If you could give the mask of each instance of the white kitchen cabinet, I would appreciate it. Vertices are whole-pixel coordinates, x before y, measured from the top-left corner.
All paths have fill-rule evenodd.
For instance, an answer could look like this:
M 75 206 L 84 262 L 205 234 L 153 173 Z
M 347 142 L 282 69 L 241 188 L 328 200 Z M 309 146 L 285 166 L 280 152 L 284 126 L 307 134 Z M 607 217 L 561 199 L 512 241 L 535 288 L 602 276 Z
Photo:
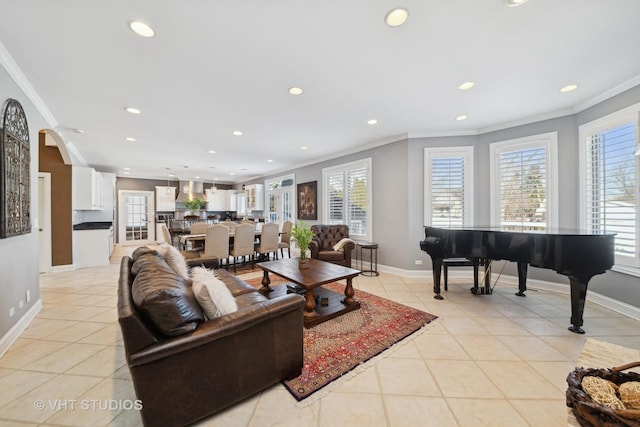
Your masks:
M 256 210 L 260 211 L 264 210 L 264 184 L 253 184 L 245 186 L 245 193 L 246 211 L 250 212 L 251 211 Z
M 175 211 L 175 202 L 176 196 L 175 192 L 176 188 L 168 186 L 155 186 L 156 196 L 156 204 L 155 211 L 171 212 Z
M 73 231 L 73 262 L 74 268 L 81 268 L 110 265 L 109 259 L 113 249 L 113 227 L 108 229 L 80 230 Z
M 72 206 L 74 210 L 99 210 L 103 208 L 102 193 L 102 174 L 89 167 L 72 167 Z
M 237 217 L 241 217 L 245 215 L 246 213 L 246 200 L 245 193 L 242 191 L 236 193 L 236 211 Z

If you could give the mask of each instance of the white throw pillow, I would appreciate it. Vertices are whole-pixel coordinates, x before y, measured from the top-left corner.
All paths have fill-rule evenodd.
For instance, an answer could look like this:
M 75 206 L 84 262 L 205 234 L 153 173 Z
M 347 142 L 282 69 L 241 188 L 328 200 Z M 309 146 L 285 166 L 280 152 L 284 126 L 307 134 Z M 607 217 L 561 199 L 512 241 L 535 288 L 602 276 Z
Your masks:
M 336 251 L 343 251 L 343 247 L 346 243 L 351 242 L 353 242 L 353 240 L 349 238 L 343 238 L 337 243 L 333 246 L 333 249 Z
M 192 281 L 192 288 L 198 302 L 208 318 L 211 319 L 232 313 L 238 310 L 237 302 L 225 284 L 214 275 L 212 271 L 201 267 L 195 267 L 191 269 Z
M 184 257 L 179 250 L 172 246 L 167 245 L 166 251 L 163 255 L 168 265 L 179 275 L 185 279 L 189 279 L 189 271 Z

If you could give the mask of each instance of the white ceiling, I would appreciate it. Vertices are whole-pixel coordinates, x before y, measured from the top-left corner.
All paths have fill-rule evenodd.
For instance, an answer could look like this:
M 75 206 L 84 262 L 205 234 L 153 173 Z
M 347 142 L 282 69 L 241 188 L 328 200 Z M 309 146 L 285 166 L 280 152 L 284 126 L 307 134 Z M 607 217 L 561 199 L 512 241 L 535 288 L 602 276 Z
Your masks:
M 473 134 L 538 119 L 572 113 L 640 82 L 640 0 L 530 0 L 520 7 L 506 7 L 503 0 L 341 0 L 189 0 L 185 1 L 131 0 L 90 1 L 84 0 L 0 0 L 0 41 L 52 115 L 51 124 L 73 151 L 74 147 L 91 166 L 123 176 L 127 166 L 131 177 L 166 179 L 170 172 L 181 178 L 238 182 L 405 137 Z M 386 13 L 396 6 L 407 7 L 411 16 L 404 26 L 392 29 L 383 22 Z M 157 36 L 143 39 L 128 28 L 129 20 L 143 20 L 154 28 Z M 561 94 L 558 89 L 573 82 L 580 85 L 576 91 Z M 304 88 L 304 95 L 294 97 L 287 92 L 292 85 Z M 460 92 L 458 84 L 474 80 L 475 88 Z M 140 116 L 124 112 L 127 105 L 142 109 Z M 455 121 L 460 114 L 469 115 L 467 121 Z M 378 125 L 367 125 L 368 119 L 378 119 Z M 126 142 L 124 137 L 135 137 L 137 142 Z

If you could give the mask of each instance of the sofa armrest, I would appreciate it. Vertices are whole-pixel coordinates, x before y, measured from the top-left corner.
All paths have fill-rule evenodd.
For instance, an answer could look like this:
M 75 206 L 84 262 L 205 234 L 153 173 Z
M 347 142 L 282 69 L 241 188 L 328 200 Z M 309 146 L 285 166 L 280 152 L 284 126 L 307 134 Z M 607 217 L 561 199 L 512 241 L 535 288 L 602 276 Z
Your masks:
M 261 302 L 241 309 L 233 313 L 203 322 L 193 332 L 175 337 L 170 337 L 129 356 L 129 367 L 142 365 L 184 352 L 196 347 L 206 345 L 211 342 L 233 335 L 262 323 L 271 321 L 292 312 L 299 311 L 300 325 L 292 325 L 293 328 L 302 327 L 302 314 L 305 298 L 296 294 L 288 294 L 281 297 Z
M 320 248 L 322 246 L 320 241 L 318 237 L 314 236 L 311 241 L 309 247 L 311 251 L 311 258 L 317 259 Z

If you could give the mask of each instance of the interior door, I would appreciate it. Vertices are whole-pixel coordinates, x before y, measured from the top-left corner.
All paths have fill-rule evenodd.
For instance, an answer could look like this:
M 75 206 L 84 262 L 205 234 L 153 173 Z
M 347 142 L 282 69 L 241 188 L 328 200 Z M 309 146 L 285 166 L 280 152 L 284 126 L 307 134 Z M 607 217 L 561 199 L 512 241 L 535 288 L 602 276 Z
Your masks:
M 267 222 L 274 222 L 280 224 L 280 227 L 286 221 L 293 221 L 293 195 L 294 197 L 293 186 L 269 191 L 267 193 Z
M 38 173 L 38 195 L 39 199 L 38 208 L 38 224 L 36 224 L 38 228 L 39 252 L 39 273 L 46 273 L 51 270 L 52 260 L 52 253 L 51 246 L 52 242 L 51 235 L 51 177 L 50 173 Z
M 123 245 L 143 245 L 156 243 L 155 232 L 154 197 L 154 192 L 150 191 L 142 191 L 120 190 L 118 196 L 119 225 L 118 242 Z

